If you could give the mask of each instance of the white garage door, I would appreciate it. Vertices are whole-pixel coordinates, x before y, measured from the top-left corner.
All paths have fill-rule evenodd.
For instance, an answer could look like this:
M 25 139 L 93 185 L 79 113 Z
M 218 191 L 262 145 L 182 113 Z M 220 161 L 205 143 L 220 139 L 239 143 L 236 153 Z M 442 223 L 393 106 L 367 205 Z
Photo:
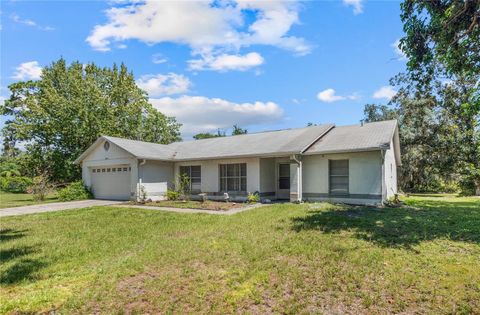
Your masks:
M 126 200 L 130 200 L 131 180 L 130 182 L 131 174 L 131 167 L 124 165 L 114 165 L 110 166 L 94 167 L 90 169 L 91 175 L 91 186 L 93 195 L 97 199 Z

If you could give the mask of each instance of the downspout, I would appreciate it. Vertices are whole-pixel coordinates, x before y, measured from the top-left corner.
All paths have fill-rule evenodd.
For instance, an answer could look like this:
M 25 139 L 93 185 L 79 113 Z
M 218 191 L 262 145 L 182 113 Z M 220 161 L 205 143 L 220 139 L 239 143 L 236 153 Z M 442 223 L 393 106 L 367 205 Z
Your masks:
M 142 185 L 143 169 L 140 167 L 146 164 L 146 159 L 143 159 L 138 165 L 138 172 L 137 189 L 137 195 L 136 193 L 137 200 L 140 193 L 140 188 Z
M 382 198 L 382 202 L 383 204 L 386 200 L 386 197 L 387 191 L 385 179 L 385 158 L 386 150 L 382 149 L 380 150 L 381 154 L 382 172 L 381 188 Z
M 299 171 L 298 170 L 297 179 L 297 186 L 298 192 L 297 201 L 302 202 L 303 198 L 303 194 L 302 183 L 303 182 L 302 177 L 303 170 L 302 165 L 302 161 L 297 159 L 297 155 L 293 155 L 293 160 L 297 163 Z

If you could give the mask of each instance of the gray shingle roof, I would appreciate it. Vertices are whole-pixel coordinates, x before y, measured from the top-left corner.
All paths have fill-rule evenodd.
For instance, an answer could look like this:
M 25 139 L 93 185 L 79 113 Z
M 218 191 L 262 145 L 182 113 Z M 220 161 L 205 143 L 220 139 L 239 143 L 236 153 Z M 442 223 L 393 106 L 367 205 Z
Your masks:
M 174 156 L 175 152 L 173 148 L 168 145 L 139 141 L 107 136 L 104 136 L 104 138 L 122 148 L 133 155 L 139 158 L 152 159 L 165 160 L 169 160 Z
M 398 122 L 394 120 L 380 122 L 370 123 L 362 125 L 356 125 L 336 127 L 330 124 L 302 128 L 254 133 L 242 135 L 181 142 L 177 142 L 167 145 L 138 141 L 106 136 L 100 138 L 76 160 L 77 164 L 99 143 L 105 139 L 119 146 L 139 159 L 166 160 L 193 160 L 255 156 L 273 156 L 303 153 L 308 154 L 315 154 L 371 150 L 383 148 L 388 146 L 393 137 Z
M 176 150 L 175 160 L 207 159 L 214 158 L 220 158 L 244 156 L 260 156 L 299 153 L 305 149 L 326 132 L 334 126 L 330 124 L 314 126 L 303 128 L 264 132 L 233 136 L 181 142 L 173 143 L 168 145 Z
M 398 122 L 393 120 L 378 122 L 367 123 L 362 126 L 358 125 L 342 126 L 333 128 L 329 133 L 320 139 L 305 152 L 307 154 L 315 154 L 341 152 L 358 151 L 363 151 L 388 147 L 393 136 Z

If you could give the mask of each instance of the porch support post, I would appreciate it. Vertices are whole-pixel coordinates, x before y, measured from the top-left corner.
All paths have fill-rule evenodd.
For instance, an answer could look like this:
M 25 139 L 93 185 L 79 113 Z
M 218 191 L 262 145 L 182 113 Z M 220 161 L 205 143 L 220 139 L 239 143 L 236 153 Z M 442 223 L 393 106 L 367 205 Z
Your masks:
M 302 176 L 303 170 L 302 159 L 301 155 L 292 155 L 292 159 L 296 165 L 295 169 L 295 173 L 294 180 L 296 180 L 296 190 L 292 195 L 292 191 L 290 200 L 294 202 L 302 202 L 303 198 L 303 191 L 302 182 L 303 184 Z

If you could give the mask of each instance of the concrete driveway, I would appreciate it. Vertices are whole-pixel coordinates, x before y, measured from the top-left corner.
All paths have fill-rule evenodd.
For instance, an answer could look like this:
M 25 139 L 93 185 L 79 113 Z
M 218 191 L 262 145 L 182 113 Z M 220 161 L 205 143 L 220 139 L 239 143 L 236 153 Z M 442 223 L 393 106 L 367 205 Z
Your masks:
M 79 201 L 62 202 L 43 204 L 17 207 L 0 209 L 0 217 L 20 215 L 38 213 L 58 211 L 62 210 L 84 208 L 98 206 L 113 205 L 117 204 L 124 203 L 124 201 L 97 200 L 96 200 L 83 200 Z

